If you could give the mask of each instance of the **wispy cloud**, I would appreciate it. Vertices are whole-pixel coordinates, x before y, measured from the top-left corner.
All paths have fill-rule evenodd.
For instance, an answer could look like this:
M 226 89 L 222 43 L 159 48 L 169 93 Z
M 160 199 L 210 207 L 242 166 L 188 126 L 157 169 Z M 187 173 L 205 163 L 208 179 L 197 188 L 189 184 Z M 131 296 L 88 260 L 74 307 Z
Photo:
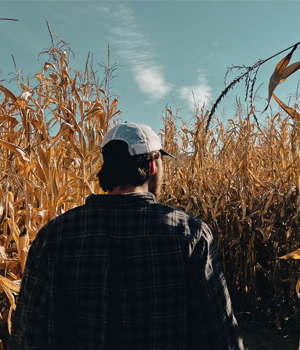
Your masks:
M 203 70 L 197 70 L 198 76 L 196 84 L 182 87 L 179 90 L 180 97 L 186 101 L 189 105 L 192 109 L 193 108 L 195 103 L 201 107 L 204 103 L 208 103 L 212 98 L 212 89 L 208 82 L 207 75 L 205 71 Z
M 129 62 L 133 77 L 139 88 L 150 99 L 150 103 L 161 99 L 171 92 L 173 86 L 166 79 L 163 73 L 163 67 L 157 63 L 157 56 L 156 49 L 151 40 L 151 39 L 139 24 L 133 11 L 131 10 L 123 4 L 114 5 L 113 13 L 106 9 L 106 13 L 111 17 L 112 21 L 108 29 L 109 35 L 108 39 L 117 49 L 118 54 L 120 55 Z
M 158 100 L 162 98 L 171 91 L 171 84 L 166 82 L 160 67 L 156 66 L 149 67 L 137 67 L 133 69 L 134 73 L 134 79 L 140 89 L 143 93 L 148 95 L 154 100 Z

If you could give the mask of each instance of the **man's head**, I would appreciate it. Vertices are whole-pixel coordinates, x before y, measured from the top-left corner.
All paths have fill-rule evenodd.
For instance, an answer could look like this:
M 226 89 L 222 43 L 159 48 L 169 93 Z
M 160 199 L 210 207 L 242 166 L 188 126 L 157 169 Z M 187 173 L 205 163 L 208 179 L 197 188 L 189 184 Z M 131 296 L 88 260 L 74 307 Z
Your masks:
M 138 187 L 147 183 L 149 191 L 153 193 L 158 197 L 159 193 L 162 176 L 162 163 L 161 156 L 166 155 L 174 157 L 162 149 L 158 135 L 147 125 L 135 123 L 122 123 L 109 130 L 101 145 L 101 150 L 104 162 L 102 168 L 98 174 L 100 185 L 104 191 L 112 192 L 116 188 L 122 190 L 127 186 Z

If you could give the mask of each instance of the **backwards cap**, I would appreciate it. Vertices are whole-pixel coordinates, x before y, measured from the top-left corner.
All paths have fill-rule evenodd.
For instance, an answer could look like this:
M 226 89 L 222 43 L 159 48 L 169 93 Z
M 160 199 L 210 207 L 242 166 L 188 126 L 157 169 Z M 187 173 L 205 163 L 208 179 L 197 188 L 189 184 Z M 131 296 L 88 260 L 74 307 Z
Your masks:
M 117 125 L 108 131 L 101 144 L 101 150 L 107 144 L 111 141 L 116 140 L 123 141 L 127 143 L 128 147 L 128 151 L 131 156 L 139 155 L 156 151 L 160 151 L 162 155 L 166 155 L 174 158 L 174 156 L 163 150 L 160 140 L 157 134 L 152 130 L 150 126 L 143 124 L 137 123 L 125 122 Z

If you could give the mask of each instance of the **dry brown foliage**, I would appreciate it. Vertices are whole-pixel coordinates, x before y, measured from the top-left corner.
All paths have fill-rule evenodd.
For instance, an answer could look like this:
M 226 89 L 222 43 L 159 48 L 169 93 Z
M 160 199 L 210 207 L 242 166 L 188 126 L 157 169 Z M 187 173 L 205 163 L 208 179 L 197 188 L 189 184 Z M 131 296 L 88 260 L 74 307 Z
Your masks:
M 4 291 L 11 305 L 8 314 L 2 306 L 1 315 L 10 330 L 10 316 L 15 306 L 15 296 L 18 292 L 30 244 L 42 226 L 48 221 L 74 207 L 84 204 L 86 197 L 92 193 L 100 193 L 100 189 L 96 176 L 101 165 L 100 146 L 103 137 L 121 111 L 117 109 L 118 99 L 112 99 L 98 84 L 89 57 L 84 71 L 78 72 L 71 69 L 66 52 L 54 46 L 54 41 L 53 46 L 46 53 L 49 57 L 43 68 L 36 76 L 38 83 L 33 89 L 28 78 L 27 84 L 23 84 L 19 73 L 16 79 L 22 94 L 18 96 L 0 83 L 0 245 L 0 291 Z
M 298 298 L 300 286 L 299 272 L 300 244 L 299 232 L 300 194 L 299 190 L 300 182 L 300 146 L 299 142 L 300 124 L 279 113 L 266 119 L 263 126 L 258 130 L 256 124 L 250 122 L 250 115 L 245 117 L 238 112 L 234 118 L 228 121 L 227 128 L 215 117 L 214 128 L 206 131 L 208 111 L 197 109 L 193 119 L 189 124 L 167 109 L 164 118 L 165 127 L 162 132 L 166 149 L 176 155 L 176 160 L 166 164 L 164 188 L 162 202 L 192 214 L 206 222 L 214 234 L 226 279 L 233 298 L 242 310 L 251 303 L 254 309 L 262 305 L 261 299 L 268 303 L 271 299 L 279 317 L 285 312 L 290 316 L 297 314 L 299 303 Z M 278 319 L 277 327 L 281 327 Z M 284 255 L 296 251 L 292 254 Z

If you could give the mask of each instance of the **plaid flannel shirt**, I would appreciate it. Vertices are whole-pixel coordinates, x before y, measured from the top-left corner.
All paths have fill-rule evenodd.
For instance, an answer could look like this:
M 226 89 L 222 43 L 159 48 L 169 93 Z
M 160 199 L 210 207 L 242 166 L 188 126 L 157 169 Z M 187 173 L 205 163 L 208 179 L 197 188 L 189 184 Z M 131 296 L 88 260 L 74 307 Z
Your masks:
M 156 202 L 151 193 L 131 193 L 120 195 L 90 195 L 85 205 L 71 210 L 49 222 L 39 232 L 30 249 L 12 326 L 10 350 L 32 349 L 71 350 L 79 349 L 126 350 L 243 349 L 243 345 L 233 313 L 227 288 L 210 231 L 204 223 L 187 214 Z

